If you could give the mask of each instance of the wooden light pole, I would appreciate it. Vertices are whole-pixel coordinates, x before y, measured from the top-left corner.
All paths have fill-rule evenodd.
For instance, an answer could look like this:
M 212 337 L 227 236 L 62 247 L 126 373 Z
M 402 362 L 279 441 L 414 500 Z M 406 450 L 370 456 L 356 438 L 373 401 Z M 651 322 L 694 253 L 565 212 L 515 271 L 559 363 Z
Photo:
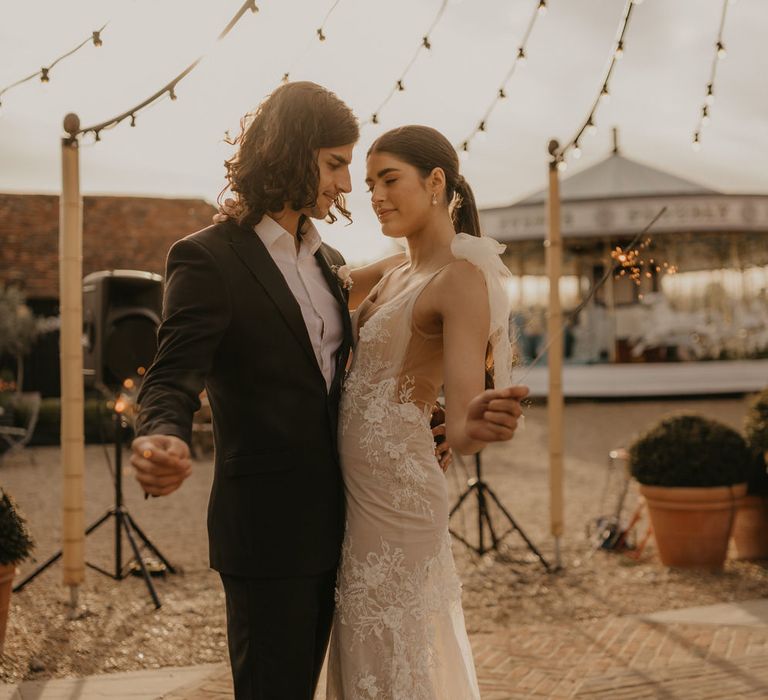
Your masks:
M 61 442 L 63 473 L 63 528 L 62 532 L 63 582 L 70 587 L 70 603 L 73 614 L 77 607 L 79 585 L 83 582 L 85 569 L 83 491 L 84 459 L 84 400 L 82 330 L 82 204 L 79 179 L 79 146 L 76 135 L 80 125 L 77 115 L 69 113 L 64 120 L 64 129 L 70 135 L 62 139 L 62 194 L 60 202 L 59 253 L 61 333 L 60 344 L 61 388 Z
M 548 343 L 548 396 L 547 401 L 549 457 L 550 519 L 551 532 L 555 541 L 555 567 L 561 568 L 560 541 L 564 531 L 563 504 L 563 411 L 564 405 L 562 379 L 563 345 L 562 326 L 562 314 L 559 289 L 562 266 L 562 246 L 558 165 L 560 161 L 559 144 L 555 139 L 548 144 L 550 159 L 548 171 L 549 187 L 547 205 L 547 237 L 545 241 L 547 275 L 549 280 L 549 297 L 547 327 Z

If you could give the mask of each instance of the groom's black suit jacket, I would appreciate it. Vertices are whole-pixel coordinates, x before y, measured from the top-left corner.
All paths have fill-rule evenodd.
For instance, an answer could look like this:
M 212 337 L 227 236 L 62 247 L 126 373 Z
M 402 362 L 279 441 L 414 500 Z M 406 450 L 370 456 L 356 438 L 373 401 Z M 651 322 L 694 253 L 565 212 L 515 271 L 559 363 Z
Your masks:
M 206 228 L 175 243 L 168 254 L 162 323 L 158 333 L 158 353 L 144 379 L 138 399 L 140 407 L 137 435 L 170 434 L 190 443 L 192 415 L 199 407 L 199 394 L 205 385 L 212 410 L 215 447 L 215 470 L 208 511 L 210 566 L 224 574 L 258 577 L 304 576 L 331 570 L 338 564 L 344 521 L 343 491 L 336 441 L 341 383 L 352 339 L 345 295 L 329 266 L 345 264 L 339 253 L 323 243 L 316 256 L 331 291 L 338 300 L 344 327 L 344 341 L 338 353 L 335 378 L 329 392 L 314 353 L 298 303 L 261 240 L 254 231 L 229 221 Z

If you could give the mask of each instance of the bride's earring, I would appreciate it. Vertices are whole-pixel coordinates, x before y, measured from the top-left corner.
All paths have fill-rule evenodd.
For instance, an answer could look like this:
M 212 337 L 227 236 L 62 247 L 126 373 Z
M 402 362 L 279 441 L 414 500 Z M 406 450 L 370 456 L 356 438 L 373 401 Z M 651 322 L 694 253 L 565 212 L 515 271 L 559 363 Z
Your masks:
M 437 197 L 436 193 L 433 193 L 432 196 L 431 203 L 433 206 L 437 204 Z

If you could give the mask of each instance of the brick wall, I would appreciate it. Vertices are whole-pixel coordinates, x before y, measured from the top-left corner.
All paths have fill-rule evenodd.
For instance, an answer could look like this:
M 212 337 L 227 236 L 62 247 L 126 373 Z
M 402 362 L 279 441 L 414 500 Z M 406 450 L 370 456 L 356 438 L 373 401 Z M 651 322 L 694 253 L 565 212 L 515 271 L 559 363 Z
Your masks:
M 216 208 L 200 199 L 168 199 L 141 197 L 86 196 L 83 202 L 83 274 L 106 269 L 133 269 L 163 273 L 166 254 L 171 244 L 180 238 L 210 224 Z M 21 281 L 28 298 L 58 298 L 58 247 L 59 197 L 54 195 L 0 194 L 0 282 Z

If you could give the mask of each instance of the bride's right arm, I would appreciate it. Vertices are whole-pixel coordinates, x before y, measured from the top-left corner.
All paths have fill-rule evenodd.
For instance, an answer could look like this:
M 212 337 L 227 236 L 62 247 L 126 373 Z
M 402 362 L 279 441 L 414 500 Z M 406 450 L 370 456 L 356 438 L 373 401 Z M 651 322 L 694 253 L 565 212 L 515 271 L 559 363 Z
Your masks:
M 376 284 L 380 281 L 383 276 L 393 268 L 405 261 L 406 257 L 405 253 L 397 253 L 367 265 L 355 268 L 350 271 L 353 283 L 352 289 L 350 291 L 348 305 L 350 309 L 355 309 L 365 299 Z

